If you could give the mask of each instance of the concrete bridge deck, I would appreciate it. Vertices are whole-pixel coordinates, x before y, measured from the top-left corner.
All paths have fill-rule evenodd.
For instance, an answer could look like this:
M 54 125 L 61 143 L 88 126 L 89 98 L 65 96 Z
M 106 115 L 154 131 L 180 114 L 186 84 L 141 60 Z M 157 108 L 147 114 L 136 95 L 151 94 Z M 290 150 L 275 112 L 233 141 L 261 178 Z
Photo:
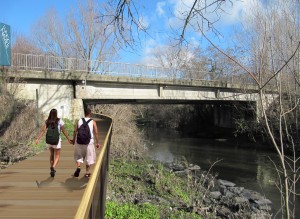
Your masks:
M 75 169 L 75 163 L 73 158 L 74 146 L 69 144 L 67 141 L 62 141 L 61 160 L 56 168 L 57 172 L 54 178 L 50 177 L 49 160 L 49 151 L 47 150 L 25 160 L 10 166 L 8 168 L 0 170 L 0 218 L 11 219 L 16 219 L 25 218 L 32 219 L 36 218 L 41 219 L 63 219 L 74 218 L 89 180 L 84 177 L 85 169 L 85 165 L 82 165 L 82 169 L 79 178 L 73 177 Z M 107 133 L 108 126 L 99 120 L 97 123 L 99 131 L 101 145 L 103 145 L 104 139 Z M 102 149 L 96 149 L 97 157 Z M 93 168 L 91 170 L 93 174 Z

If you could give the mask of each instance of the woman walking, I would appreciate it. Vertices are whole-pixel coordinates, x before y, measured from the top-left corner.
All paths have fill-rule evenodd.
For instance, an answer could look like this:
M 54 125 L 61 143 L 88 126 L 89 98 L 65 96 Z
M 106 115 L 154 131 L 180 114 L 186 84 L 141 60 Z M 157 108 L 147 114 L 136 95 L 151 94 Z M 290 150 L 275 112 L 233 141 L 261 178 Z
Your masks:
M 48 118 L 45 122 L 44 126 L 35 142 L 37 144 L 38 144 L 40 139 L 47 130 L 46 137 L 46 142 L 48 147 L 50 151 L 50 173 L 51 177 L 54 177 L 55 175 L 56 170 L 55 169 L 58 163 L 60 158 L 61 141 L 60 132 L 61 134 L 61 130 L 65 136 L 70 144 L 73 144 L 64 128 L 64 124 L 63 120 L 57 117 L 57 110 L 55 109 L 51 109 Z

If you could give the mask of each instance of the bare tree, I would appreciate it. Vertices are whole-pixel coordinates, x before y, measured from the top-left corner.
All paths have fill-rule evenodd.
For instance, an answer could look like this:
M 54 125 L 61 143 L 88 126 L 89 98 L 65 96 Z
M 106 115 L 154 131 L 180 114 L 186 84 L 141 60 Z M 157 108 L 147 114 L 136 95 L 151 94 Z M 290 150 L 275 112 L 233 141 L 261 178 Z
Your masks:
M 143 19 L 142 13 L 140 12 L 142 7 L 138 3 L 138 1 L 118 0 L 114 0 L 112 1 L 108 1 L 108 7 L 106 7 L 105 13 L 101 13 L 98 17 L 99 20 L 108 19 L 109 21 L 109 25 L 113 27 L 115 37 L 121 45 L 125 44 L 127 46 L 131 46 L 135 45 L 138 41 L 138 37 L 140 32 L 147 32 L 147 25 L 144 24 Z
M 237 0 L 202 0 L 186 1 L 182 0 L 182 4 L 184 5 L 186 10 L 176 12 L 176 16 L 182 22 L 182 26 L 178 30 L 174 30 L 177 37 L 176 37 L 179 43 L 188 42 L 185 38 L 187 31 L 199 31 L 199 27 L 202 31 L 208 29 L 212 30 L 215 34 L 220 34 L 218 30 L 215 28 L 215 24 L 220 18 L 222 13 L 225 11 L 224 6 L 227 4 L 233 4 L 233 1 L 239 1 Z M 135 44 L 138 40 L 138 33 L 136 36 L 135 33 L 145 32 L 143 33 L 149 34 L 147 31 L 147 26 L 143 22 L 142 12 L 140 12 L 141 6 L 138 5 L 138 1 L 118 0 L 109 1 L 113 10 L 104 15 L 110 17 L 110 24 L 114 26 L 116 36 L 124 41 L 126 45 L 131 45 Z M 215 15 L 212 19 L 211 15 Z
M 187 50 L 181 50 L 179 51 L 178 47 L 170 43 L 167 45 L 163 45 L 159 47 L 156 48 L 153 52 L 155 58 L 159 64 L 160 66 L 168 68 L 181 68 L 187 66 L 187 64 L 189 61 L 191 54 L 189 54 Z
M 180 29 L 180 33 L 179 42 L 182 43 L 185 41 L 188 42 L 185 38 L 187 32 L 189 28 L 195 32 L 201 32 L 205 31 L 210 30 L 216 34 L 216 35 L 220 35 L 220 32 L 215 28 L 215 24 L 220 20 L 221 16 L 225 11 L 224 6 L 229 3 L 229 4 L 233 4 L 233 0 L 216 0 L 212 1 L 206 0 L 195 0 L 191 2 L 191 5 L 187 5 L 187 11 L 182 11 L 180 19 L 183 21 L 183 25 Z M 215 17 L 209 17 L 212 13 Z
M 30 54 L 39 54 L 41 53 L 41 49 L 40 49 L 27 37 L 23 35 L 17 35 L 16 38 L 13 43 L 12 48 L 12 53 Z
M 299 182 L 299 175 L 297 151 L 300 146 L 298 131 L 299 109 L 299 59 L 297 55 L 299 51 L 300 43 L 299 32 L 299 22 L 297 22 L 297 7 L 296 1 L 284 2 L 277 1 L 269 7 L 263 8 L 255 4 L 248 17 L 245 36 L 249 38 L 243 41 L 245 48 L 248 52 L 248 56 L 251 58 L 246 66 L 242 62 L 231 56 L 222 50 L 203 34 L 206 38 L 217 50 L 228 58 L 242 69 L 250 76 L 259 89 L 257 93 L 259 102 L 258 112 L 262 119 L 267 134 L 278 155 L 280 162 L 280 167 L 276 167 L 278 174 L 278 186 L 282 199 L 282 211 L 278 211 L 283 218 L 295 218 L 295 202 L 297 193 L 296 188 Z M 272 96 L 273 102 L 266 103 L 267 96 Z
M 203 56 L 205 56 L 210 69 L 212 75 L 211 79 L 222 81 L 226 81 L 232 83 L 243 83 L 248 80 L 246 79 L 249 77 L 245 77 L 245 75 L 243 71 L 231 62 L 228 58 L 217 51 L 212 47 L 210 45 L 206 50 Z M 233 46 L 232 48 L 226 48 L 225 50 L 226 54 L 230 55 L 231 57 L 238 58 L 245 57 L 245 54 L 242 47 L 237 46 Z M 239 61 L 242 62 L 241 58 Z
M 81 2 L 78 3 L 78 11 L 74 10 L 71 11 L 67 18 L 67 23 L 68 37 L 72 43 L 73 50 L 80 54 L 81 58 L 88 60 L 108 60 L 115 56 L 118 49 L 117 45 L 113 36 L 114 30 L 108 24 L 108 20 L 102 19 L 100 23 L 97 18 L 102 9 L 102 5 L 96 1 L 92 0 L 86 0 L 85 5 Z
M 38 47 L 42 49 L 45 54 L 53 55 L 54 56 L 71 57 L 72 52 L 71 47 L 71 42 L 67 38 L 67 32 L 66 28 L 64 24 L 60 18 L 56 10 L 52 8 L 37 22 L 33 28 L 32 33 L 35 37 L 36 43 Z
M 95 0 L 87 0 L 83 2 L 78 2 L 75 9 L 70 10 L 69 14 L 64 19 L 60 19 L 55 9 L 51 9 L 44 17 L 39 20 L 33 30 L 33 32 L 36 37 L 39 47 L 42 48 L 45 53 L 55 56 L 70 57 L 78 58 L 89 61 L 87 64 L 88 72 L 98 69 L 100 65 L 99 61 L 107 61 L 114 58 L 119 48 L 113 36 L 114 30 L 108 24 L 108 20 L 103 19 L 99 22 L 98 17 L 103 7 Z M 96 60 L 96 62 L 90 62 L 90 60 Z

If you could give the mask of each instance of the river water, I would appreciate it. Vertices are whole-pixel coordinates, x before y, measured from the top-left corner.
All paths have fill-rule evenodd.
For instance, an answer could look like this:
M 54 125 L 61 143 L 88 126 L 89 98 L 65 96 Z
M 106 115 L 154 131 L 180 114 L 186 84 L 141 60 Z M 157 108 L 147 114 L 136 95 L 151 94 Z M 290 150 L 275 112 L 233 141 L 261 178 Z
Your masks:
M 273 202 L 273 214 L 274 218 L 281 218 L 281 214 L 276 214 L 281 205 L 279 192 L 275 184 L 277 173 L 276 169 L 274 167 L 274 163 L 279 166 L 276 154 L 266 150 L 261 150 L 261 145 L 246 143 L 239 143 L 235 140 L 217 139 L 205 139 L 182 137 L 177 133 L 171 131 L 161 130 L 152 130 L 147 132 L 148 138 L 150 142 L 150 156 L 157 160 L 165 162 L 171 162 L 184 156 L 188 163 L 197 164 L 204 170 L 209 170 L 213 163 L 212 173 L 218 173 L 218 178 L 234 182 L 238 186 L 257 191 Z M 300 198 L 298 198 L 296 202 L 298 208 L 296 214 L 296 218 L 300 218 Z

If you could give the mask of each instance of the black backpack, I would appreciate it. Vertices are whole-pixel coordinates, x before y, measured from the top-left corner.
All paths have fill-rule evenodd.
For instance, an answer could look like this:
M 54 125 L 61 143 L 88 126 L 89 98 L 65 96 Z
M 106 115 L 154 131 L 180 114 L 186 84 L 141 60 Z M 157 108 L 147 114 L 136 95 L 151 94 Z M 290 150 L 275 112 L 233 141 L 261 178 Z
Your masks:
M 58 128 L 58 124 L 55 124 L 53 128 L 52 125 L 49 125 L 47 129 L 46 136 L 46 143 L 52 145 L 57 145 L 59 141 L 60 134 Z
M 78 144 L 82 144 L 86 145 L 89 144 L 91 138 L 91 134 L 90 129 L 88 125 L 88 123 L 93 119 L 90 119 L 87 121 L 86 122 L 84 118 L 82 118 L 83 124 L 78 128 L 77 133 L 77 142 Z

